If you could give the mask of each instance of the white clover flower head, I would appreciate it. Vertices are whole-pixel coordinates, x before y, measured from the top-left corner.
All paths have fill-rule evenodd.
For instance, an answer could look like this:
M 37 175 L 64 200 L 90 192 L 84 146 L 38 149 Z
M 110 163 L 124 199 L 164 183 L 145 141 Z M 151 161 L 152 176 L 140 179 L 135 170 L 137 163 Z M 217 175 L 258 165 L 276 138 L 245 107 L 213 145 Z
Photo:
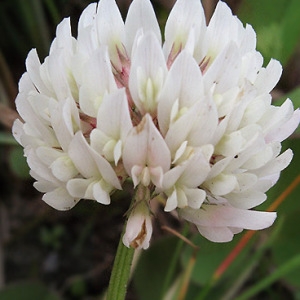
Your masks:
M 243 25 L 224 2 L 219 1 L 210 22 L 207 26 L 200 0 L 177 0 L 168 18 L 163 39 L 150 0 L 133 0 L 124 23 L 114 0 L 102 0 L 89 5 L 83 12 L 79 21 L 77 38 L 72 37 L 69 18 L 59 24 L 48 56 L 41 64 L 35 49 L 29 53 L 26 62 L 27 71 L 20 80 L 16 105 L 22 120 L 16 120 L 13 129 L 14 136 L 24 149 L 36 189 L 43 193 L 43 200 L 56 209 L 65 210 L 72 208 L 80 199 L 91 199 L 108 206 L 112 192 L 121 190 L 125 181 L 131 181 L 136 191 L 135 202 L 129 210 L 129 219 L 123 240 L 125 245 L 147 249 L 152 232 L 150 204 L 158 196 L 165 201 L 165 212 L 177 210 L 179 216 L 196 225 L 200 233 L 211 241 L 220 242 L 230 241 L 234 234 L 246 229 L 262 229 L 271 225 L 276 217 L 276 212 L 260 212 L 250 210 L 266 200 L 266 191 L 276 183 L 282 170 L 287 167 L 293 157 L 291 149 L 281 153 L 281 142 L 293 133 L 299 123 L 300 115 L 299 109 L 294 111 L 291 100 L 287 99 L 279 108 L 272 105 L 270 93 L 280 78 L 282 70 L 279 61 L 273 60 L 264 68 L 262 55 L 256 51 L 256 34 L 250 25 Z

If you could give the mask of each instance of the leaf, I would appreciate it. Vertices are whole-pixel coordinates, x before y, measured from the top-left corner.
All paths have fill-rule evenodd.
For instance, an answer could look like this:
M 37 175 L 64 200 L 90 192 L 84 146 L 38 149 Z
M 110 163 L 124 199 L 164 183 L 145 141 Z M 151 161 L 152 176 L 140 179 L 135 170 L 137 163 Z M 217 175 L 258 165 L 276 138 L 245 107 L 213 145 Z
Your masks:
M 21 146 L 16 146 L 10 151 L 9 156 L 9 162 L 11 170 L 17 175 L 21 178 L 25 179 L 29 178 L 29 168 L 27 164 L 26 160 L 23 154 L 23 150 Z
M 3 132 L 0 132 L 0 144 L 7 145 L 18 145 L 17 141 L 15 140 L 11 134 Z
M 275 240 L 271 248 L 273 258 L 278 268 L 285 264 L 293 257 L 299 254 L 300 249 L 299 228 L 299 220 L 300 208 L 292 213 L 285 215 L 285 221 L 279 234 Z M 300 264 L 293 271 L 288 273 L 283 276 L 283 279 L 288 282 L 292 286 L 300 288 Z
M 54 293 L 47 289 L 47 287 L 40 283 L 25 282 L 21 282 L 23 283 L 12 284 L 6 287 L 0 291 L 0 299 L 3 300 L 10 300 L 14 299 L 23 300 L 31 300 L 35 299 L 44 300 L 59 300 L 60 298 Z
M 143 252 L 140 258 L 134 274 L 133 280 L 136 291 L 139 299 L 148 300 L 161 299 L 162 290 L 164 281 L 171 263 L 171 258 L 174 250 L 178 242 L 178 239 L 173 237 L 168 237 L 163 239 L 162 239 L 151 245 L 151 246 L 148 250 Z
M 192 240 L 193 243 L 199 246 L 199 250 L 197 256 L 196 261 L 192 275 L 191 280 L 195 283 L 199 285 L 207 285 L 212 277 L 213 274 L 222 261 L 223 261 L 232 250 L 241 238 L 241 234 L 234 237 L 233 241 L 226 243 L 214 243 L 209 241 L 203 237 L 199 234 L 196 235 Z M 225 275 L 226 276 L 236 273 L 238 267 L 243 268 L 245 261 L 247 253 L 251 246 L 253 241 L 251 239 L 245 248 L 245 250 L 240 253 L 229 267 Z M 192 253 L 190 248 L 186 248 L 182 256 L 182 267 L 186 266 L 189 259 Z
M 292 0 L 287 2 L 286 0 L 244 0 L 238 12 L 239 17 L 245 22 L 251 24 L 254 28 L 257 34 L 257 49 L 262 53 L 267 63 L 272 58 L 279 59 L 284 66 L 286 64 L 293 53 L 300 39 L 300 28 L 299 24 L 300 4 L 299 0 Z

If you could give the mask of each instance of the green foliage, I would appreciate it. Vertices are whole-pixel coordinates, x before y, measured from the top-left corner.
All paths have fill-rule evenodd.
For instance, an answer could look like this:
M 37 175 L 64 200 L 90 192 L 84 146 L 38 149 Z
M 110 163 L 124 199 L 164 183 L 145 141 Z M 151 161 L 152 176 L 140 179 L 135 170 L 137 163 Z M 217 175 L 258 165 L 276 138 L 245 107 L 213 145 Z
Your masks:
M 199 250 L 194 268 L 191 279 L 194 283 L 199 285 L 204 286 L 209 283 L 214 272 L 220 264 L 226 257 L 231 251 L 238 242 L 241 236 L 234 237 L 233 241 L 228 243 L 214 243 L 209 241 L 203 237 L 199 234 L 196 234 L 192 239 L 193 243 L 199 246 Z M 184 252 L 182 254 L 182 264 L 183 268 L 186 265 L 192 254 L 190 247 L 186 247 Z M 237 266 L 243 266 L 243 261 L 245 257 L 246 252 L 242 252 L 244 253 L 236 259 L 231 267 L 236 271 Z M 248 245 L 249 250 L 250 245 Z
M 300 36 L 299 16 L 300 14 L 300 0 L 292 0 L 288 1 L 284 0 L 244 0 L 238 13 L 239 16 L 244 22 L 252 25 L 256 31 L 258 40 L 257 45 L 258 50 L 262 53 L 267 63 L 272 58 L 276 58 L 285 66 L 299 44 Z
M 139 262 L 135 271 L 133 279 L 134 283 L 139 299 L 148 300 L 161 299 L 161 295 L 163 291 L 164 282 L 168 272 L 174 251 L 178 242 L 178 238 L 168 237 L 153 243 L 150 248 L 146 251 L 144 251 L 139 259 Z M 174 278 L 173 276 L 172 281 L 173 284 Z
M 0 291 L 0 299 L 3 300 L 14 300 L 12 299 L 21 300 L 31 300 L 35 299 L 42 300 L 59 300 L 60 298 L 55 294 L 49 290 L 42 284 L 38 283 L 25 282 L 23 283 L 13 284 L 8 286 L 1 290 Z
M 293 258 L 299 255 L 300 244 L 299 233 L 299 221 L 300 207 L 293 212 L 289 214 L 286 218 L 279 235 L 277 237 L 272 246 L 272 254 L 274 258 L 276 265 L 280 267 L 287 263 Z M 293 270 L 286 274 L 282 274 L 285 276 L 282 276 L 288 283 L 296 288 L 300 288 L 300 264 L 294 266 Z
M 61 240 L 62 238 L 65 234 L 65 229 L 64 227 L 60 225 L 56 225 L 55 227 L 51 228 L 42 227 L 40 231 L 40 238 L 43 244 L 55 250 L 58 250 L 61 246 Z
M 21 178 L 25 179 L 29 178 L 29 168 L 27 164 L 26 160 L 23 153 L 23 148 L 20 146 L 15 146 L 9 153 L 8 161 L 11 169 L 15 174 Z
M 0 132 L 0 145 L 18 145 L 16 141 L 11 134 L 9 134 L 5 132 Z

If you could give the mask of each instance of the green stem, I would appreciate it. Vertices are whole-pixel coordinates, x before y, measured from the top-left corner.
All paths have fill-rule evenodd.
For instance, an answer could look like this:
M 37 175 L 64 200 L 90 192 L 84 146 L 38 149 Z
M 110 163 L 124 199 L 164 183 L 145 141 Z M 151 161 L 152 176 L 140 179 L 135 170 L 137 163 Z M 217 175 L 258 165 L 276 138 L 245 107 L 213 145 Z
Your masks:
M 106 300 L 124 300 L 126 295 L 128 282 L 130 275 L 130 271 L 133 257 L 134 253 L 134 248 L 128 248 L 122 243 L 122 238 L 125 231 L 126 225 L 125 223 L 123 234 L 121 235 L 114 263 L 110 280 L 107 295 Z

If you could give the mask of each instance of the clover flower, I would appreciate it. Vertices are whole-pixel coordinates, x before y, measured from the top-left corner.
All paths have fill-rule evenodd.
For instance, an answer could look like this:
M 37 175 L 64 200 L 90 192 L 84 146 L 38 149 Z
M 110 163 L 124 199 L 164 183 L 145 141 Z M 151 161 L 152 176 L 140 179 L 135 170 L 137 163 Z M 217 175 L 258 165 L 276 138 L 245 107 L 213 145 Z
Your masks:
M 270 226 L 276 218 L 276 212 L 259 212 L 251 209 L 266 200 L 266 191 L 277 182 L 281 170 L 287 167 L 293 157 L 291 149 L 281 153 L 281 142 L 289 136 L 299 124 L 300 110 L 294 111 L 291 100 L 287 99 L 280 107 L 272 106 L 270 93 L 280 78 L 282 69 L 278 61 L 272 60 L 264 68 L 262 55 L 256 51 L 256 34 L 250 25 L 244 26 L 223 2 L 219 2 L 207 27 L 200 0 L 177 0 L 165 25 L 164 42 L 150 0 L 133 0 L 124 23 L 114 0 L 102 0 L 98 3 L 90 4 L 83 12 L 79 20 L 77 40 L 71 35 L 70 20 L 65 18 L 59 25 L 48 56 L 41 64 L 34 48 L 28 55 L 26 62 L 27 71 L 20 80 L 16 105 L 21 119 L 14 122 L 13 135 L 23 147 L 36 189 L 43 193 L 43 200 L 56 209 L 65 210 L 72 208 L 80 199 L 90 199 L 106 205 L 110 203 L 110 196 L 116 190 L 121 190 L 125 181 L 131 181 L 136 191 L 123 241 L 127 247 L 148 248 L 151 235 L 151 204 L 159 198 L 163 202 L 165 212 L 178 212 L 178 216 L 195 224 L 202 235 L 215 242 L 225 242 L 244 229 L 258 230 Z

